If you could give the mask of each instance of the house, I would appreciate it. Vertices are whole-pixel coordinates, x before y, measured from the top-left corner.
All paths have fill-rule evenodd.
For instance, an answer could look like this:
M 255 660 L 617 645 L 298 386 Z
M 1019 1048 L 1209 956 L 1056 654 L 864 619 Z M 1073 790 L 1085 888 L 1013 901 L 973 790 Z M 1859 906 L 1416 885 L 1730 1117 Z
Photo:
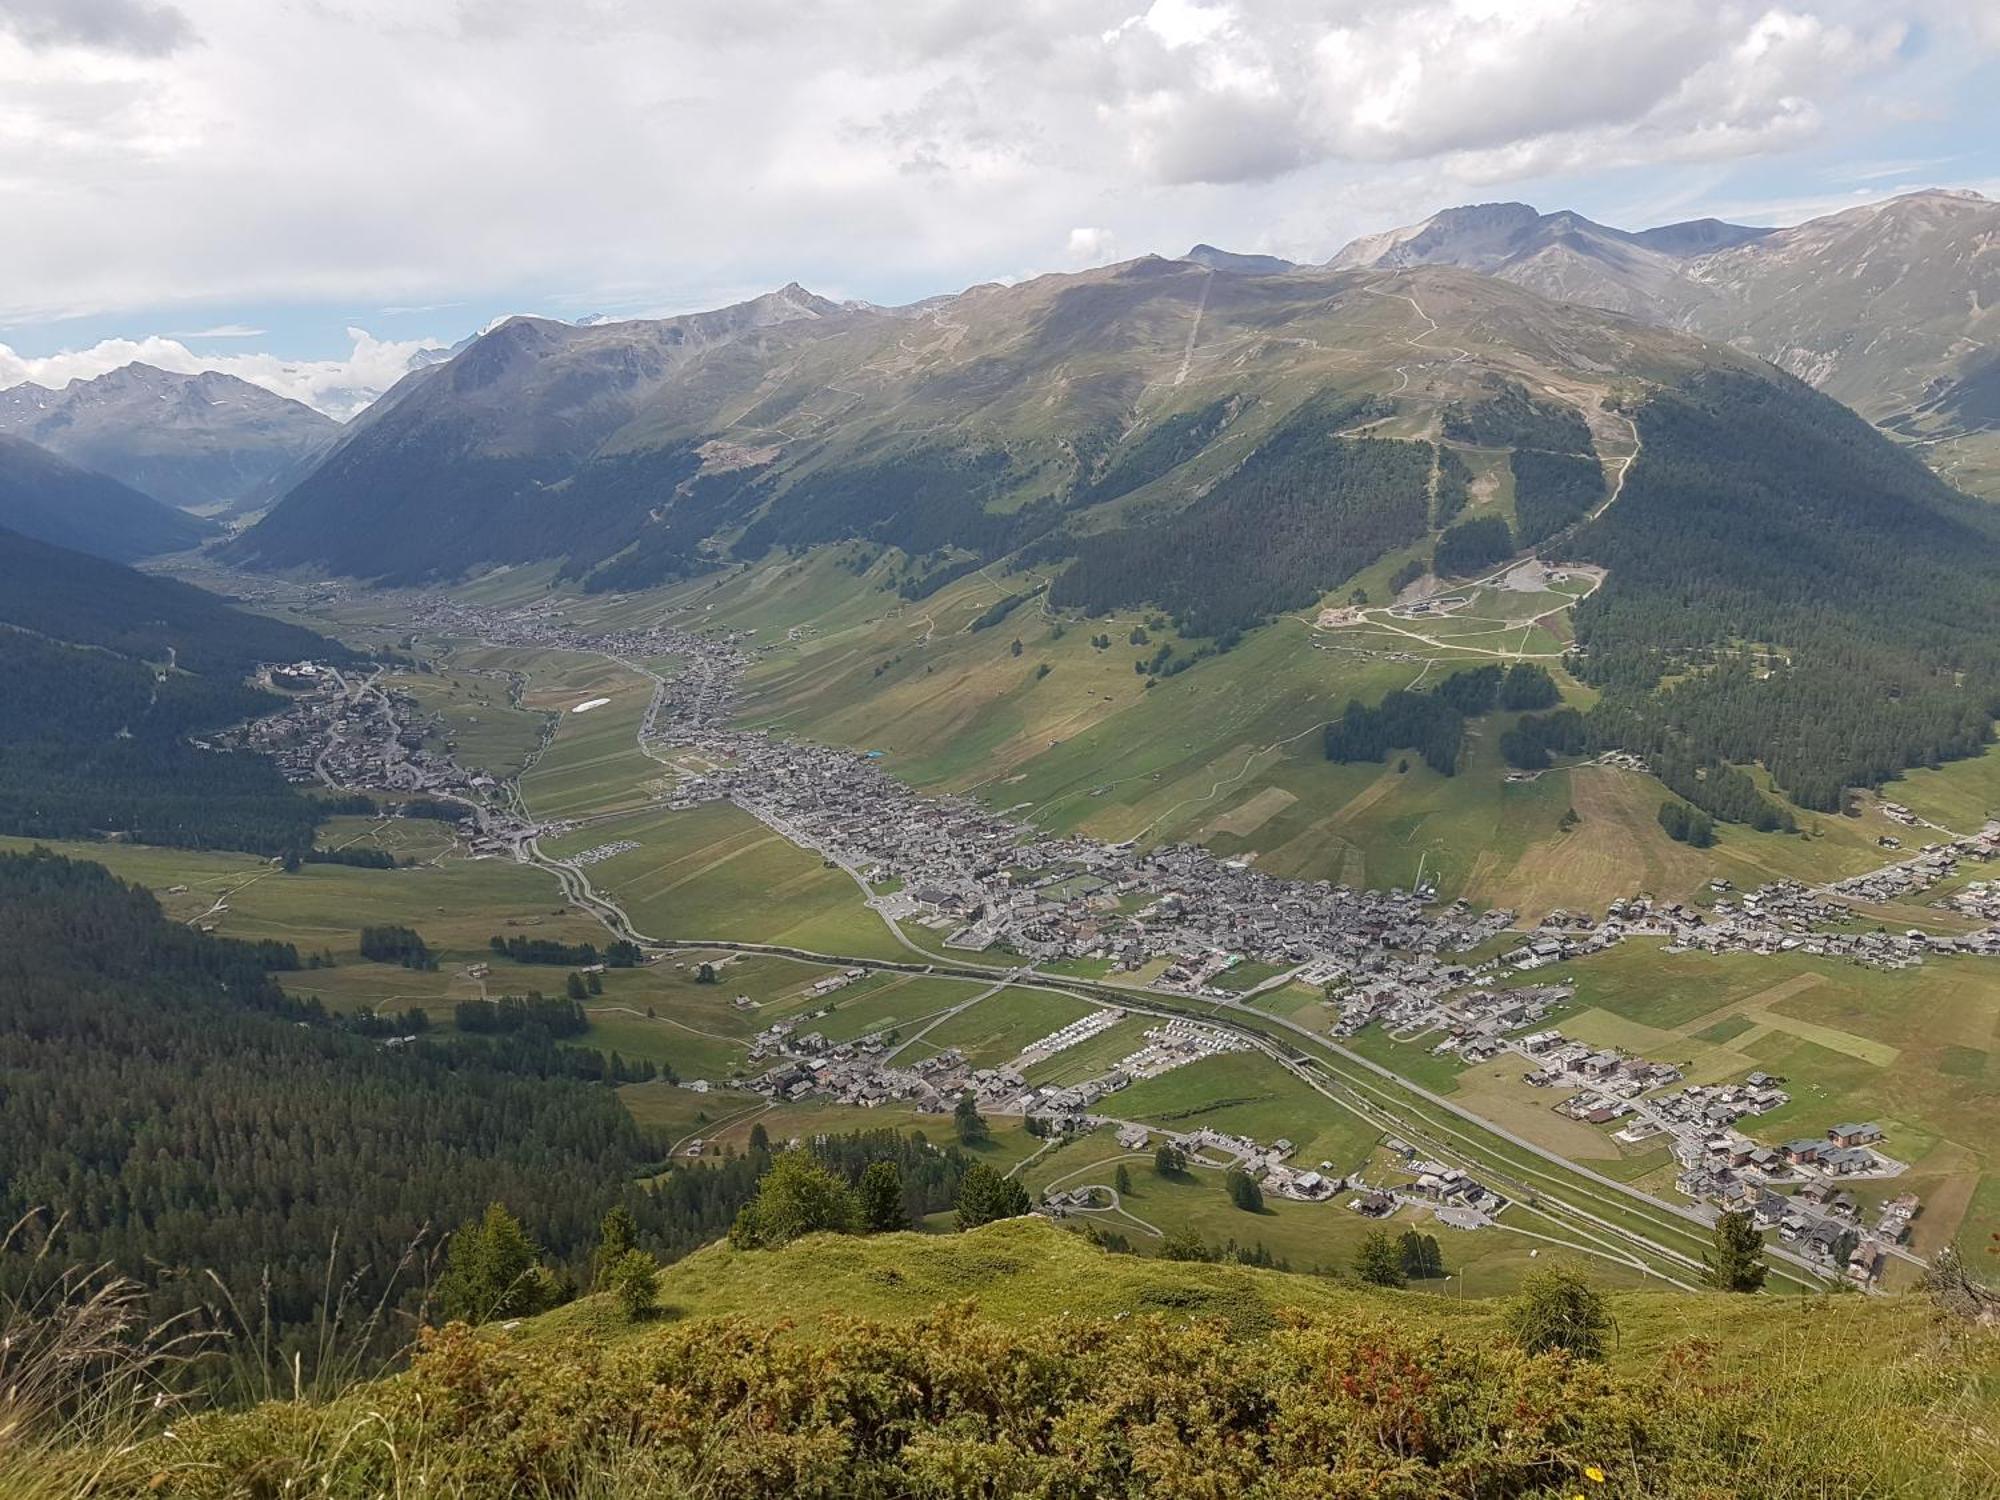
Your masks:
M 1781 1148 L 1786 1160 L 1793 1165 L 1800 1165 L 1817 1163 L 1824 1144 L 1817 1140 L 1801 1138 L 1788 1142 Z
M 1378 1190 L 1370 1190 L 1361 1194 L 1353 1203 L 1355 1210 L 1366 1216 L 1374 1218 L 1384 1218 L 1394 1212 L 1396 1205 L 1395 1199 L 1389 1194 Z
M 1879 1125 L 1872 1123 L 1845 1123 L 1830 1127 L 1827 1138 L 1840 1147 L 1853 1147 L 1881 1141 L 1885 1136 Z
M 1126 1150 L 1143 1150 L 1149 1139 L 1149 1132 L 1143 1125 L 1129 1124 L 1120 1128 L 1116 1137 L 1119 1145 Z

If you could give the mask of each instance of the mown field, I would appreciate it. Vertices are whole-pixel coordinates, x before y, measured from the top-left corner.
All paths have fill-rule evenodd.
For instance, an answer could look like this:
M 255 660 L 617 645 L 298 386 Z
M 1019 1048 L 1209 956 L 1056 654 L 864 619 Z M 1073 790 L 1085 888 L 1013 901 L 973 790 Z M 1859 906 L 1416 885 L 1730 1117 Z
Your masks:
M 863 904 L 865 898 L 851 878 L 779 836 L 733 805 L 718 803 L 683 811 L 656 809 L 600 819 L 563 837 L 544 841 L 546 851 L 561 858 L 629 839 L 639 845 L 588 867 L 593 886 L 618 901 L 641 932 L 656 938 L 707 938 L 780 944 L 847 956 L 897 958 L 909 956 L 881 920 Z

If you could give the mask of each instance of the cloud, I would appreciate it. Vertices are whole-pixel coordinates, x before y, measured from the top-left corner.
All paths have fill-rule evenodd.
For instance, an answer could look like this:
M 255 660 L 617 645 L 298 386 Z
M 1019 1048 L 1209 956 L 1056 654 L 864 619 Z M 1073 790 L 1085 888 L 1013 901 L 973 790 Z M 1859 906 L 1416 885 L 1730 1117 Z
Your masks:
M 464 305 L 467 328 L 501 305 L 627 311 L 794 280 L 876 300 L 924 294 L 1065 257 L 1074 225 L 1103 228 L 1125 252 L 1264 238 L 1292 254 L 1324 255 L 1341 239 L 1503 184 L 1517 196 L 1554 174 L 1701 172 L 1807 152 L 1843 132 L 1879 131 L 1870 158 L 1931 154 L 1935 143 L 1888 138 L 1916 106 L 1962 110 L 2000 36 L 1990 0 L 1329 0 L 701 0 L 408 4 L 406 0 L 177 0 L 0 0 L 0 325 L 179 305 L 204 309 L 145 326 L 202 327 L 239 309 Z M 1960 123 L 1965 140 L 1992 139 L 1985 117 Z
M 1066 243 L 1066 257 L 1073 266 L 1086 267 L 1103 264 L 1116 259 L 1116 239 L 1110 230 L 1099 227 L 1078 227 L 1070 229 Z
M 11 33 L 29 48 L 76 47 L 149 57 L 166 56 L 192 41 L 195 33 L 187 17 L 173 5 L 150 3 L 145 0 L 0 0 L 0 32 Z
M 229 323 L 196 330 L 171 331 L 165 337 L 176 339 L 239 339 L 265 336 L 269 330 L 240 323 Z
M 0 389 L 28 382 L 59 389 L 73 379 L 89 379 L 137 361 L 180 374 L 214 370 L 239 377 L 345 421 L 443 345 L 433 340 L 381 341 L 360 328 L 349 328 L 352 349 L 345 359 L 291 360 L 264 353 L 221 356 L 199 355 L 178 340 L 182 337 L 239 336 L 235 333 L 107 339 L 85 348 L 38 357 L 23 356 L 0 343 Z M 241 330 L 241 336 L 255 336 L 259 330 Z

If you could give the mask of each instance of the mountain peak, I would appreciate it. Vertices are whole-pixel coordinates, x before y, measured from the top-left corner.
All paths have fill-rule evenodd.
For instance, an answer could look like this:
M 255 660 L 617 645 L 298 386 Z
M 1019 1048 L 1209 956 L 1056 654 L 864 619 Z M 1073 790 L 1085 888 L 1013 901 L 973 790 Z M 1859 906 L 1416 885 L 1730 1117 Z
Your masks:
M 1264 254 L 1230 252 L 1206 243 L 1194 245 L 1180 260 L 1205 266 L 1212 270 L 1221 270 L 1253 274 L 1277 274 L 1296 269 L 1295 263 L 1275 256 Z

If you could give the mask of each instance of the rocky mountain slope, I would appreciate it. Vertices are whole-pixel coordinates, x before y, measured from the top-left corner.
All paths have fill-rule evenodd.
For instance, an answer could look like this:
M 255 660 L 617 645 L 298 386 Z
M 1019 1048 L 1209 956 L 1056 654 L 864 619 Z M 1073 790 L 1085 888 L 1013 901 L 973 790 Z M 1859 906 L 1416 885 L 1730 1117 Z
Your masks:
M 28 537 L 121 562 L 194 547 L 215 530 L 211 524 L 172 508 L 111 478 L 84 469 L 25 440 L 0 434 L 0 526 Z
M 2000 446 L 2000 205 L 1973 193 L 1932 189 L 1862 206 L 1783 229 L 1757 229 L 1705 219 L 1629 233 L 1568 213 L 1543 214 L 1517 202 L 1450 209 L 1412 226 L 1354 240 L 1328 263 L 1335 267 L 1449 265 L 1482 271 L 1555 297 L 1613 309 L 1731 344 L 1802 377 L 1895 433 L 1933 445 L 1971 439 Z
M 340 433 L 339 423 L 321 413 L 247 381 L 215 371 L 182 375 L 135 363 L 90 380 L 72 380 L 59 391 L 31 384 L 0 391 L 0 433 L 23 437 L 78 465 L 110 476 L 167 504 L 194 510 L 243 510 L 267 503 L 304 472 Z

